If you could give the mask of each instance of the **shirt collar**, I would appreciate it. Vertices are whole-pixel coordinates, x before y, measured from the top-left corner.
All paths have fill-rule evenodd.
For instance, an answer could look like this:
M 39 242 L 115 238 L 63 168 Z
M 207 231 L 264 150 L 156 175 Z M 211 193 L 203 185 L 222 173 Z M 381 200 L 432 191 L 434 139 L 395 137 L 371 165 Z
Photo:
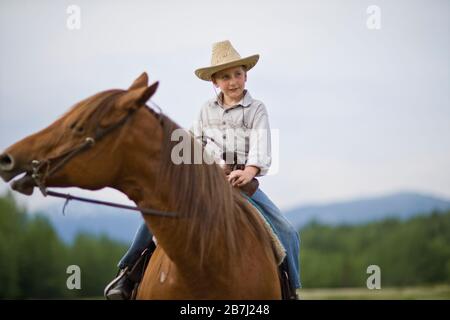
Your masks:
M 244 95 L 242 99 L 234 106 L 231 108 L 234 108 L 238 106 L 247 107 L 249 107 L 253 101 L 253 99 L 250 94 L 248 90 L 244 90 Z M 220 97 L 224 94 L 222 93 L 221 93 L 215 97 L 214 100 L 215 103 L 214 104 L 220 107 L 221 105 L 219 99 L 219 95 Z

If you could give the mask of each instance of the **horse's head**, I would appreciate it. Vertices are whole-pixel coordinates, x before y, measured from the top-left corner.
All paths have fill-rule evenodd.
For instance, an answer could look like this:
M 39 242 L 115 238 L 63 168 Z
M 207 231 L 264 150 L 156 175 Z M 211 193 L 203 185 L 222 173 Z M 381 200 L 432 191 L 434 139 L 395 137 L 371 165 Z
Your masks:
M 26 175 L 12 182 L 12 188 L 24 194 L 31 195 L 35 186 L 69 187 L 74 186 L 94 190 L 113 185 L 126 155 L 123 146 L 134 144 L 133 135 L 137 131 L 136 124 L 140 118 L 151 115 L 141 108 L 155 92 L 158 86 L 157 82 L 148 87 L 148 75 L 144 73 L 135 80 L 128 90 L 109 90 L 94 95 L 78 103 L 60 118 L 46 128 L 23 139 L 6 149 L 4 153 L 0 154 L 0 175 L 6 183 L 23 173 Z

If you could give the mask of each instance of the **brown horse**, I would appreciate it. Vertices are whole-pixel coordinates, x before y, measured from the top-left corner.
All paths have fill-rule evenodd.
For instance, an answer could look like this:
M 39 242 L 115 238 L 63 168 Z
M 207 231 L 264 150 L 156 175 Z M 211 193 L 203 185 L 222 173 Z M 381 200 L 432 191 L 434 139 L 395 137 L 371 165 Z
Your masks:
M 157 89 L 158 82 L 148 87 L 148 76 L 144 73 L 126 90 L 109 90 L 94 95 L 78 103 L 60 118 L 43 130 L 29 136 L 9 147 L 0 157 L 0 176 L 7 182 L 24 172 L 24 176 L 13 182 L 13 189 L 29 195 L 40 182 L 42 187 L 76 187 L 92 190 L 111 187 L 124 193 L 141 208 L 150 208 L 166 212 L 177 212 L 177 218 L 143 214 L 146 224 L 158 241 L 158 246 L 149 263 L 137 293 L 137 299 L 281 299 L 281 294 L 276 260 L 269 236 L 259 215 L 238 190 L 231 187 L 218 164 L 174 164 L 171 160 L 172 149 L 177 142 L 171 139 L 172 131 L 181 128 L 167 117 L 146 106 L 147 102 Z M 202 148 L 190 136 L 189 144 L 202 153 Z

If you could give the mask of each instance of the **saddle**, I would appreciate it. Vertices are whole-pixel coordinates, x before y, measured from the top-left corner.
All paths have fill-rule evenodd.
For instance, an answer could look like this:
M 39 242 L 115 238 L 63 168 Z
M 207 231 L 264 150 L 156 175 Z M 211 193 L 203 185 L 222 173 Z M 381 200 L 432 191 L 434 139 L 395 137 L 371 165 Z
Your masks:
M 222 154 L 222 158 L 225 162 L 226 163 L 222 164 L 222 168 L 227 177 L 232 171 L 237 170 L 244 170 L 246 165 L 242 164 L 238 164 L 237 158 L 237 154 L 236 152 L 230 153 L 225 152 Z M 255 193 L 259 186 L 259 181 L 255 178 L 253 178 L 250 182 L 243 186 L 238 188 L 244 193 L 248 196 L 250 197 Z M 233 159 L 233 163 L 227 163 L 228 159 Z

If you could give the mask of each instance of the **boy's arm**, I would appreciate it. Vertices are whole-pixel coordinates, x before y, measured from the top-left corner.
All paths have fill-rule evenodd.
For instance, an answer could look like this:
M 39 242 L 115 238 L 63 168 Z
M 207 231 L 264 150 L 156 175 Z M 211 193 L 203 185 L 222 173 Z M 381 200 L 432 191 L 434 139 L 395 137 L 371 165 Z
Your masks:
M 268 173 L 271 163 L 271 134 L 267 111 L 265 105 L 261 103 L 258 107 L 253 123 L 250 135 L 249 144 L 249 151 L 246 166 L 249 166 L 259 168 L 259 172 L 257 172 L 256 176 L 262 176 Z
M 250 176 L 251 174 L 251 178 L 253 178 L 259 174 L 260 170 L 260 168 L 255 166 L 250 165 L 246 165 L 245 169 L 244 170 L 244 171 L 249 173 Z
M 202 119 L 202 117 L 203 107 L 198 114 L 196 118 L 189 129 L 189 133 L 200 143 L 202 143 L 201 138 L 203 134 Z
M 231 172 L 228 176 L 228 180 L 232 185 L 234 187 L 241 187 L 248 184 L 259 172 L 260 168 L 254 166 L 248 165 L 247 165 L 244 170 L 236 170 Z

